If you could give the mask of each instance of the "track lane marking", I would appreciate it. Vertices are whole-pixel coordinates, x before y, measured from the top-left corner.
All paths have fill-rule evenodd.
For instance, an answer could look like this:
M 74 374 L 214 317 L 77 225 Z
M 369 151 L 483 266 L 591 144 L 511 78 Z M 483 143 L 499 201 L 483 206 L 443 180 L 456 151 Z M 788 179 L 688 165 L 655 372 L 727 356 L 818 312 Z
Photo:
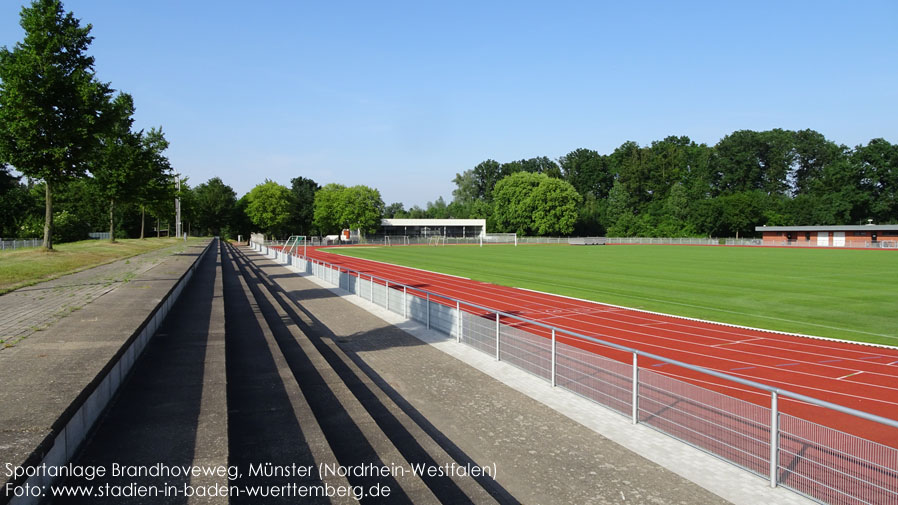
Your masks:
M 726 342 L 718 344 L 711 345 L 710 347 L 719 347 L 728 345 L 732 345 L 746 343 L 759 340 L 764 340 L 764 337 L 754 337 L 756 338 L 745 339 L 737 341 L 730 342 Z
M 865 372 L 863 371 L 859 371 L 840 377 L 839 377 L 835 380 L 840 380 L 855 376 L 861 374 Z

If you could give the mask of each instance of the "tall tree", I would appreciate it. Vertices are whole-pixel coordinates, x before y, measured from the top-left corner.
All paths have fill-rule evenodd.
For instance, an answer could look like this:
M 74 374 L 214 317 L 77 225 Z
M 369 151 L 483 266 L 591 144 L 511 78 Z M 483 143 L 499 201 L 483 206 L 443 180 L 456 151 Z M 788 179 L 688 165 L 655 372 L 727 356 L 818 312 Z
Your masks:
M 346 186 L 335 183 L 329 183 L 316 192 L 314 200 L 313 220 L 314 224 L 320 233 L 325 234 L 331 234 L 339 232 L 342 228 L 341 216 L 342 210 L 342 194 L 346 190 Z
M 493 190 L 496 183 L 504 177 L 510 174 L 513 169 L 513 165 L 503 165 L 492 159 L 482 162 L 473 168 L 472 176 L 475 184 L 475 194 L 477 198 L 488 202 L 492 201 Z
M 384 210 L 384 203 L 378 190 L 364 185 L 357 185 L 345 189 L 341 202 L 342 206 L 341 221 L 346 228 L 363 230 L 363 232 L 374 233 L 380 225 Z
M 312 229 L 314 217 L 314 203 L 315 193 L 322 188 L 312 179 L 301 177 L 291 179 L 291 190 L 294 196 L 292 214 L 291 220 L 295 228 L 294 232 L 304 235 L 308 235 L 312 233 Z
M 574 187 L 581 196 L 591 195 L 597 199 L 603 199 L 607 197 L 613 183 L 613 176 L 610 171 L 607 158 L 590 149 L 579 148 L 559 158 L 560 169 L 564 179 Z
M 202 234 L 210 234 L 216 236 L 220 236 L 223 230 L 229 223 L 237 200 L 235 191 L 218 177 L 214 177 L 205 182 L 193 188 L 197 218 L 197 225 Z
M 110 121 L 107 122 L 107 130 L 100 136 L 100 146 L 95 157 L 90 164 L 90 168 L 96 188 L 108 204 L 110 242 L 115 242 L 115 204 L 127 202 L 136 190 L 137 176 L 142 160 L 141 134 L 132 133 L 134 106 L 132 96 L 122 92 L 113 100 L 109 107 Z
M 275 182 L 266 179 L 264 183 L 256 186 L 249 192 L 246 213 L 255 226 L 264 233 L 270 236 L 278 236 L 285 235 L 288 231 L 293 194 L 289 189 Z
M 141 211 L 140 239 L 145 238 L 145 217 L 148 210 L 159 217 L 160 213 L 164 213 L 168 210 L 173 211 L 173 202 L 176 196 L 176 186 L 173 179 L 172 169 L 168 159 L 163 153 L 169 146 L 161 127 L 150 129 L 141 139 L 141 163 L 136 175 L 135 190 L 132 196 Z M 191 205 L 189 197 L 186 202 L 182 202 L 182 215 L 185 208 L 189 212 Z M 185 195 L 190 193 L 185 187 Z
M 316 193 L 314 215 L 315 224 L 322 233 L 336 233 L 343 229 L 359 229 L 365 232 L 375 232 L 384 213 L 384 204 L 378 190 L 362 185 L 348 187 L 334 183 L 326 185 Z
M 562 180 L 542 174 L 526 172 L 518 172 L 504 178 L 495 185 L 493 205 L 496 224 L 500 230 L 522 234 L 532 234 L 541 235 L 558 234 L 565 235 L 573 231 L 578 215 L 578 205 L 582 202 L 582 198 L 570 184 Z
M 870 207 L 866 219 L 872 219 L 879 223 L 891 223 L 898 222 L 898 145 L 892 144 L 881 138 L 871 140 L 866 146 L 857 146 L 851 159 L 863 177 L 862 184 L 870 199 Z
M 0 52 L 0 161 L 9 163 L 26 176 L 45 181 L 45 211 L 43 247 L 52 250 L 53 214 L 53 191 L 55 187 L 74 177 L 83 175 L 98 143 L 98 136 L 104 129 L 103 112 L 111 94 L 109 86 L 96 80 L 93 69 L 94 59 L 85 53 L 92 40 L 89 23 L 85 28 L 71 13 L 65 13 L 60 0 L 36 0 L 21 10 L 21 24 L 26 37 L 11 50 L 3 47 Z

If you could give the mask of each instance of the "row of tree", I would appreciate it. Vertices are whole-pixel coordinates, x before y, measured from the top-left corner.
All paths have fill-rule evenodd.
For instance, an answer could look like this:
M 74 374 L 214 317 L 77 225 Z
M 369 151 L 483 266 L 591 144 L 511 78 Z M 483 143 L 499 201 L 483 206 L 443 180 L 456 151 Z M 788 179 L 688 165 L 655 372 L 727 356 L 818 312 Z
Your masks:
M 43 197 L 43 246 L 51 250 L 55 239 L 71 240 L 86 237 L 88 231 L 99 229 L 97 201 L 102 201 L 112 241 L 117 235 L 116 217 L 127 211 L 140 214 L 140 237 L 144 236 L 146 214 L 168 217 L 175 197 L 170 165 L 163 153 L 169 145 L 160 129 L 133 131 L 134 100 L 126 93 L 115 94 L 110 85 L 99 81 L 94 72 L 94 59 L 85 52 L 92 41 L 90 25 L 84 26 L 56 0 L 36 0 L 22 9 L 20 23 L 26 35 L 12 50 L 0 47 L 0 205 L 3 217 L 0 223 L 0 234 L 7 236 L 32 235 L 39 219 L 34 213 L 34 204 Z M 55 200 L 62 197 L 63 209 L 54 208 Z M 8 165 L 26 178 L 13 175 Z M 57 220 L 61 228 L 56 232 L 54 224 Z
M 455 176 L 454 200 L 447 205 L 441 198 L 422 209 L 416 206 L 406 211 L 400 203 L 386 207 L 387 217 L 486 218 L 489 229 L 539 234 L 548 233 L 621 236 L 733 236 L 752 234 L 757 225 L 818 225 L 898 222 L 898 146 L 878 138 L 852 149 L 828 140 L 814 130 L 793 131 L 776 129 L 762 132 L 743 130 L 727 135 L 715 145 L 698 144 L 685 137 L 668 137 L 644 147 L 627 141 L 608 155 L 581 147 L 555 160 L 541 157 L 503 163 L 489 159 Z M 573 226 L 551 229 L 509 218 L 507 214 L 523 208 L 537 216 L 540 209 L 517 205 L 507 199 L 501 190 L 509 176 L 520 173 L 538 174 L 568 183 L 581 198 L 575 202 L 577 213 Z

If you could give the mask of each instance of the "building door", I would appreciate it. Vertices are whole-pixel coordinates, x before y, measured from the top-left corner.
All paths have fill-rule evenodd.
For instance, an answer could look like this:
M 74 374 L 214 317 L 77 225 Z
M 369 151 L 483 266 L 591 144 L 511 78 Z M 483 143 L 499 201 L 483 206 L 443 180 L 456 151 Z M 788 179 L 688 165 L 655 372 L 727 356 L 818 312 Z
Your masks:
M 822 231 L 817 233 L 817 245 L 820 246 L 829 246 L 829 232 L 826 232 Z
M 833 246 L 838 247 L 845 247 L 845 232 L 833 232 Z

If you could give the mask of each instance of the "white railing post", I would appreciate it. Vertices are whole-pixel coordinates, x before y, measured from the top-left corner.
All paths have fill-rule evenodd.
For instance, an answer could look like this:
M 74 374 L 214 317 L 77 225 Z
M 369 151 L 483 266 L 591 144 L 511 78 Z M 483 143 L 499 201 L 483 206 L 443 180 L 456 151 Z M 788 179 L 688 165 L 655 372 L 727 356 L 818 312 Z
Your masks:
M 555 338 L 555 328 L 552 328 L 552 386 L 553 388 L 558 385 L 555 380 L 555 365 L 557 364 L 556 355 L 556 349 L 555 344 L 558 342 Z
M 632 385 L 632 424 L 638 424 L 638 388 L 639 384 L 638 379 L 638 356 L 634 351 L 633 356 Z
M 460 309 L 460 302 L 458 301 L 456 302 L 457 320 L 457 328 L 456 337 L 457 343 L 461 343 L 462 327 L 462 317 Z
M 500 361 L 500 315 L 498 311 L 496 314 L 496 355 L 495 357 L 496 361 Z
M 403 317 L 408 320 L 408 307 L 407 290 L 407 286 L 403 286 Z
M 370 296 L 369 300 L 373 303 L 374 286 L 373 275 L 370 276 L 369 294 Z
M 386 310 L 389 311 L 389 281 L 385 281 L 385 285 L 386 301 L 385 306 L 386 304 Z
M 429 331 L 430 328 L 430 298 L 429 293 L 430 292 L 426 293 L 426 326 Z
M 778 453 L 778 434 L 779 430 L 778 425 L 778 395 L 774 390 L 771 394 L 771 409 L 770 432 L 770 487 L 774 488 L 777 487 Z

